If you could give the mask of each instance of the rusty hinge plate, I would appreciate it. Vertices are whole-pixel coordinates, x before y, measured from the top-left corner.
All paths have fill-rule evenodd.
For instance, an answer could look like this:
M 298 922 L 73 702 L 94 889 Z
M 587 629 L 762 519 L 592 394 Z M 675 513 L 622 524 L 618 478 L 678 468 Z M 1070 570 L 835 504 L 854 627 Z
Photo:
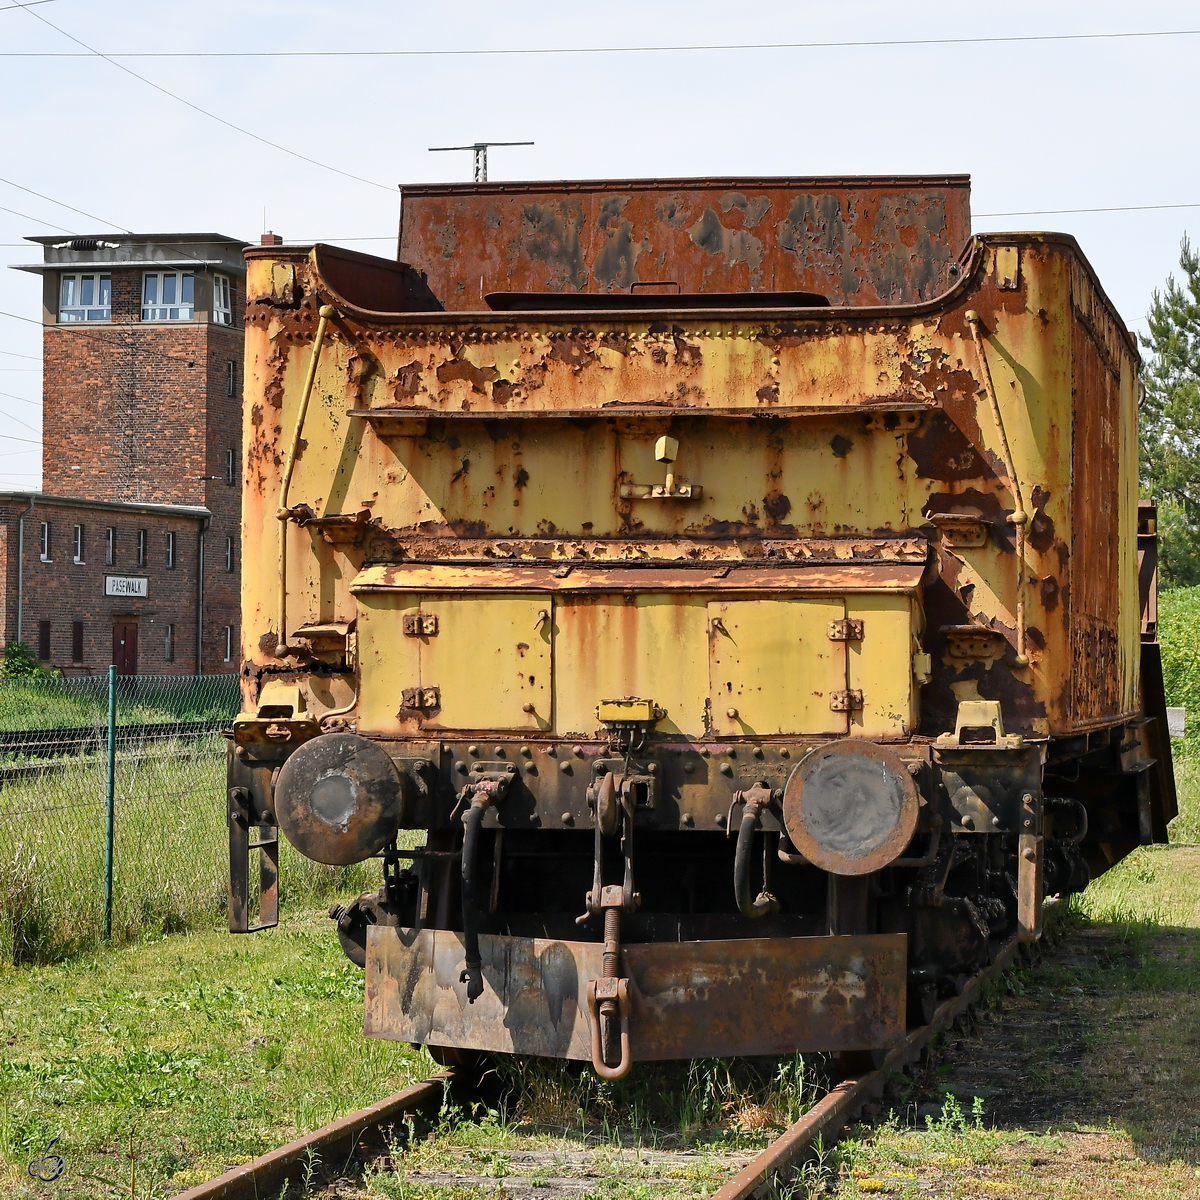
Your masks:
M 402 691 L 402 709 L 429 713 L 440 708 L 440 689 L 437 687 L 408 688 Z
M 438 632 L 438 618 L 436 614 L 418 612 L 404 615 L 402 623 L 403 632 L 407 636 L 436 636 Z
M 848 712 L 863 709 L 863 691 L 855 689 L 844 690 L 832 692 L 830 696 L 830 707 L 833 712 Z
M 860 619 L 847 619 L 829 621 L 828 630 L 828 636 L 831 641 L 862 641 L 864 636 L 864 622 Z

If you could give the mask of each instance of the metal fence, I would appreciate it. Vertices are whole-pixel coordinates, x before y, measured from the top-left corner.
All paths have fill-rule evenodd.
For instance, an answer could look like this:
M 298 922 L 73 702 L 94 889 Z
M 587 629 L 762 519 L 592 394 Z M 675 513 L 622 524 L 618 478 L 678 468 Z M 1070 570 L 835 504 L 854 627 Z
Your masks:
M 227 901 L 227 848 L 225 782 L 226 731 L 240 706 L 236 675 L 190 677 L 0 678 L 0 962 L 49 961 L 102 942 L 221 923 Z M 281 894 L 311 901 L 359 884 L 353 872 L 321 867 L 286 851 L 281 862 Z

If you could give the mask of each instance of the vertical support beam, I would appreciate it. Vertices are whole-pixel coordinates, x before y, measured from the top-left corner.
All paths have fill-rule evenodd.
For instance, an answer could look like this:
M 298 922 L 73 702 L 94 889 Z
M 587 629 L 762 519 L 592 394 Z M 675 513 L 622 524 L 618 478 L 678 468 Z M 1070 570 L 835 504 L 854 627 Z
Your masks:
M 859 935 L 871 932 L 869 907 L 870 889 L 870 875 L 842 876 L 830 874 L 828 878 L 828 891 L 827 908 L 829 933 L 836 935 Z
M 104 938 L 111 941 L 113 908 L 114 844 L 115 822 L 115 775 L 116 753 L 115 742 L 116 720 L 116 664 L 110 664 L 108 674 L 107 748 L 105 889 L 104 910 Z
M 1032 793 L 1022 795 L 1021 820 L 1018 854 L 1017 908 L 1018 940 L 1022 942 L 1035 942 L 1041 937 L 1042 929 L 1044 840 L 1042 833 L 1042 818 L 1040 798 Z

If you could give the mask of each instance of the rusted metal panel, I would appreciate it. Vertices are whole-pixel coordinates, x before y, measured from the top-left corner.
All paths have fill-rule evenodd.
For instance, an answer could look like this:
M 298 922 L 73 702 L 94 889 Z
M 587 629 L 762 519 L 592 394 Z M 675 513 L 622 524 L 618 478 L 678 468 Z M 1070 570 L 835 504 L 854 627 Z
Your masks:
M 912 685 L 872 710 L 872 685 L 848 682 L 865 700 L 852 714 L 866 737 L 953 730 L 958 701 L 973 696 L 1001 702 L 1007 731 L 1044 737 L 1127 719 L 1137 712 L 1137 604 L 1132 527 L 1097 525 L 1091 499 L 1134 485 L 1136 352 L 1072 241 L 1051 235 L 997 236 L 976 240 L 957 283 L 936 300 L 905 307 L 809 310 L 802 321 L 694 312 L 676 314 L 656 332 L 647 313 L 585 321 L 516 313 L 398 312 L 376 322 L 346 309 L 332 320 L 313 394 L 327 398 L 308 414 L 291 492 L 321 520 L 370 509 L 350 540 L 331 545 L 317 532 L 293 526 L 287 585 L 296 627 L 352 621 L 368 588 L 429 564 L 486 558 L 512 574 L 493 577 L 498 588 L 568 595 L 593 583 L 597 560 L 642 561 L 634 589 L 677 590 L 668 573 L 684 561 L 730 565 L 730 590 L 781 564 L 830 555 L 832 573 L 813 562 L 804 579 L 842 591 L 839 561 L 856 571 L 864 551 L 889 571 L 898 540 L 923 541 L 933 559 L 903 651 L 898 623 L 878 672 L 895 678 L 916 634 L 929 661 L 916 724 Z M 278 493 L 281 448 L 290 437 L 315 328 L 315 304 L 328 293 L 311 254 L 258 250 L 250 255 L 246 494 L 247 561 L 264 561 L 279 534 L 271 497 Z M 276 670 L 273 580 L 247 571 L 244 598 L 250 671 Z M 700 500 L 667 501 L 622 497 L 622 486 L 663 480 L 653 449 L 663 435 L 679 441 L 676 478 L 703 487 Z M 443 412 L 401 434 L 346 412 L 394 405 L 397 398 Z M 997 645 L 986 661 L 952 654 L 953 629 L 978 625 Z M 1111 676 L 1092 706 L 1072 699 L 1078 656 Z M 308 676 L 314 711 L 351 700 L 348 681 Z M 1030 512 L 1023 568 L 1015 560 L 1013 476 L 1021 479 Z M 1090 396 L 1094 368 L 1108 417 L 1072 407 L 1076 373 Z M 989 406 L 981 347 L 996 391 L 1013 462 L 1008 464 Z M 1018 580 L 1025 602 L 1030 664 L 1016 662 Z M 852 670 L 875 670 L 865 641 L 852 650 Z M 287 297 L 273 285 L 280 263 L 293 272 Z M 966 311 L 977 312 L 982 347 L 974 346 Z M 1098 658 L 1086 656 L 1091 635 L 1109 647 Z M 401 733 L 391 707 L 386 724 L 366 731 Z M 516 575 L 518 562 L 537 564 L 538 575 Z M 1102 444 L 1109 417 L 1120 432 Z M 767 573 L 764 589 L 786 584 Z M 336 652 L 313 646 L 324 663 Z
M 889 1048 L 905 1036 L 904 1003 L 907 938 L 903 935 L 761 939 L 624 945 L 623 970 L 633 982 L 630 1039 L 634 1059 L 640 1061 L 732 1055 Z M 485 993 L 469 1006 L 461 976 L 464 951 L 462 934 L 439 930 L 414 931 L 374 925 L 368 930 L 365 1029 L 368 1036 L 492 1051 L 586 1060 L 591 1058 L 590 1030 L 583 997 L 586 983 L 603 975 L 602 944 L 480 935 Z
M 724 592 L 752 591 L 825 592 L 833 590 L 913 593 L 918 589 L 925 565 L 861 561 L 811 566 L 772 567 L 724 563 L 717 567 L 693 568 L 639 565 L 608 567 L 581 564 L 566 570 L 561 566 L 510 565 L 502 564 L 442 565 L 376 564 L 364 567 L 352 580 L 349 591 L 357 595 L 399 592 L 476 591 L 497 592 L 520 591 L 567 593 L 588 592 L 623 592 L 628 590 Z
M 430 290 L 450 309 L 485 308 L 484 297 L 493 292 L 606 293 L 655 288 L 686 293 L 815 292 L 832 303 L 864 305 L 914 302 L 940 293 L 952 279 L 951 268 L 970 235 L 969 180 L 967 176 L 842 178 L 686 179 L 406 186 L 403 190 L 398 258 L 426 273 Z
M 814 598 L 717 599 L 708 603 L 709 689 L 713 729 L 722 736 L 768 735 L 787 732 L 843 734 L 848 730 L 848 715 L 831 707 L 835 692 L 847 688 L 847 642 L 829 640 L 829 625 L 844 618 L 845 602 L 839 595 Z

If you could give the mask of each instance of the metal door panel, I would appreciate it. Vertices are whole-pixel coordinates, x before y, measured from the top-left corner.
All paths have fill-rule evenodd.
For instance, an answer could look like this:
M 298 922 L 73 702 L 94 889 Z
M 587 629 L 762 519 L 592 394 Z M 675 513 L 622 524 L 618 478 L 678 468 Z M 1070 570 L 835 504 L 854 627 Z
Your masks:
M 847 714 L 830 708 L 836 694 L 846 691 L 846 641 L 829 639 L 829 625 L 845 617 L 845 603 L 841 596 L 826 598 L 765 599 L 738 601 L 712 601 L 707 606 L 709 646 L 709 681 L 713 731 L 728 735 L 813 734 L 843 734 L 848 731 Z
M 874 737 L 901 737 L 914 730 L 918 722 L 912 658 L 915 647 L 912 631 L 912 598 L 902 594 L 847 595 L 846 614 L 849 619 L 862 621 L 863 638 L 848 643 L 848 687 L 862 692 L 862 707 L 853 710 L 850 732 L 855 735 Z
M 560 735 L 593 733 L 597 728 L 596 706 L 601 700 L 634 696 L 655 701 L 667 714 L 655 727 L 657 732 L 700 737 L 705 733 L 704 717 L 708 688 L 704 657 L 706 631 L 704 598 L 692 595 L 642 593 L 631 597 L 611 593 L 586 596 L 558 596 L 555 605 L 555 688 L 556 726 Z

